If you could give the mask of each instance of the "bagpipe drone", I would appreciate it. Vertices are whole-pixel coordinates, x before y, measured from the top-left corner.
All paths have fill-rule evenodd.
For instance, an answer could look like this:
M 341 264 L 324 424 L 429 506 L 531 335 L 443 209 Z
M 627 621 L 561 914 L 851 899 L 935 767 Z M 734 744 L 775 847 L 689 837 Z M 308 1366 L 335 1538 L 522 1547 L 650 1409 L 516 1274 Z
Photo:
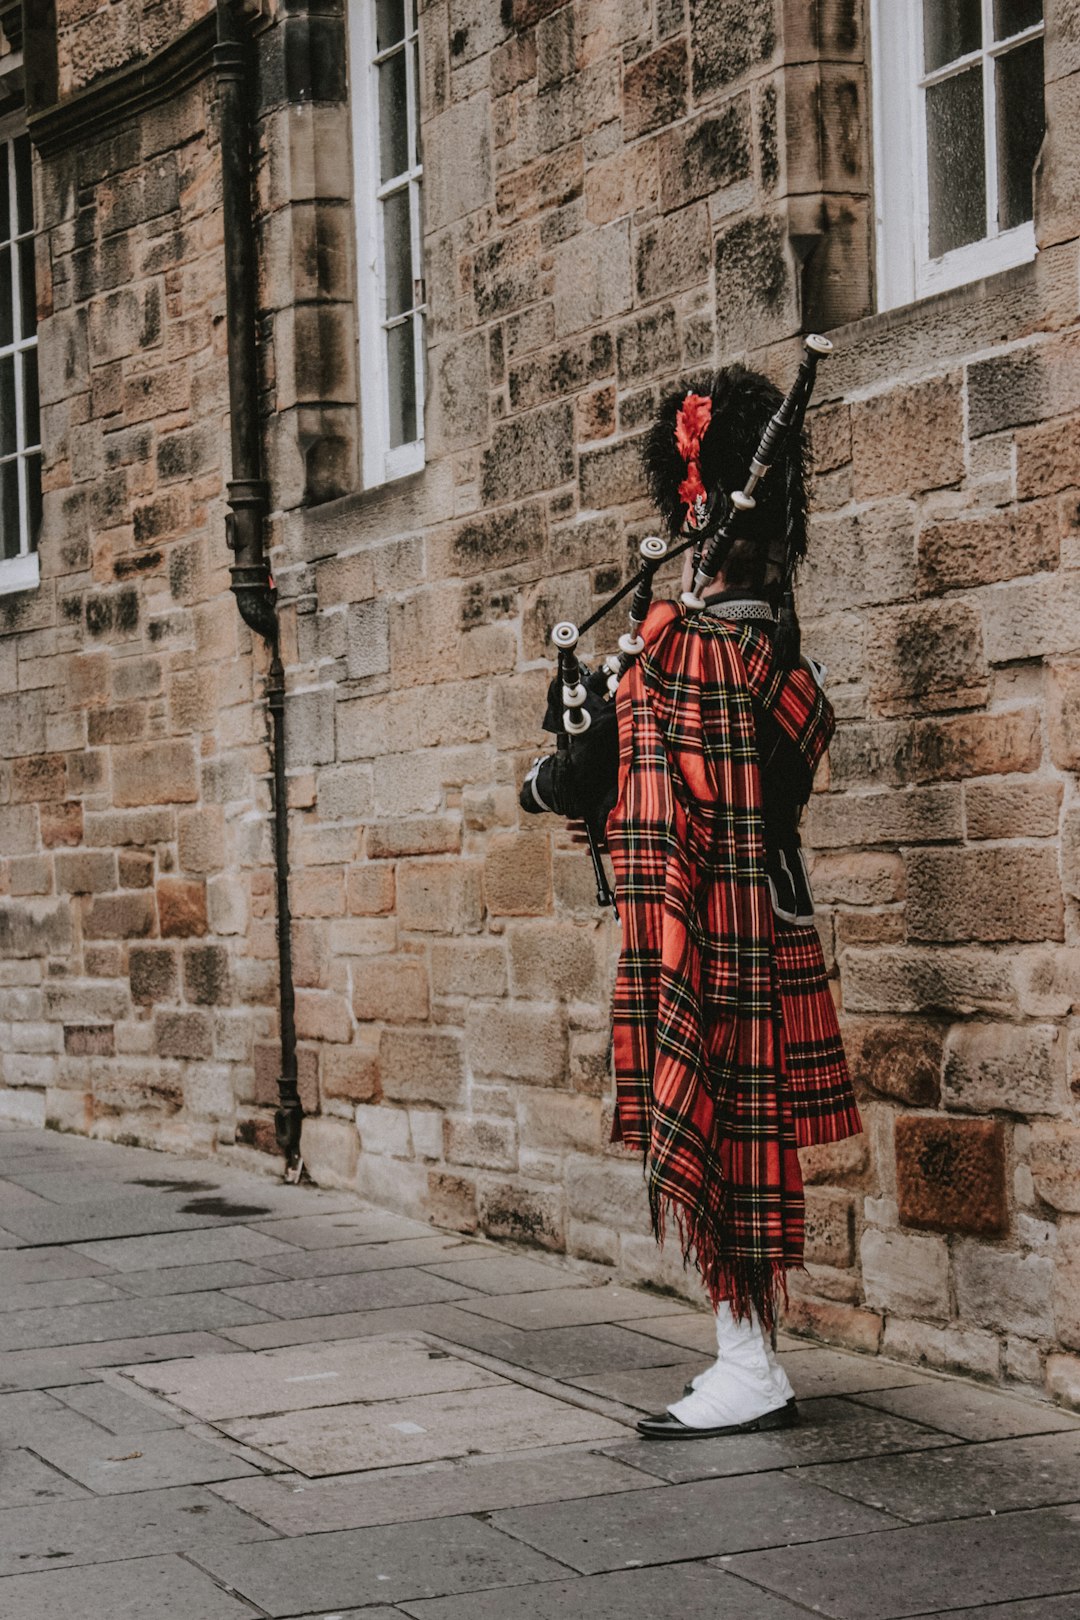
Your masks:
M 535 761 L 523 783 L 519 802 L 528 813 L 546 811 L 584 822 L 600 905 L 616 907 L 602 860 L 603 830 L 617 793 L 618 739 L 614 697 L 624 673 L 645 648 L 641 632 L 652 602 L 654 576 L 661 566 L 693 548 L 692 588 L 681 593 L 682 604 L 691 615 L 706 608 L 704 596 L 741 545 L 748 517 L 758 506 L 757 488 L 782 456 L 786 467 L 786 490 L 776 492 L 783 519 L 774 523 L 764 558 L 765 580 L 777 606 L 773 646 L 778 661 L 790 669 L 800 661 L 799 631 L 793 596 L 794 574 L 806 548 L 802 431 L 819 361 L 833 351 L 829 339 L 810 334 L 804 340 L 805 352 L 792 386 L 768 417 L 763 431 L 754 425 L 778 396 L 772 385 L 737 366 L 716 375 L 709 392 L 673 396 L 648 439 L 645 456 L 649 484 L 672 535 L 672 542 L 653 534 L 640 543 L 641 564 L 634 576 L 579 625 L 564 620 L 550 634 L 558 655 L 558 671 L 549 689 L 544 729 L 556 734 L 556 751 Z M 722 468 L 709 493 L 701 467 L 719 433 L 705 440 L 718 408 L 725 416 L 725 445 L 749 432 L 750 466 L 741 488 L 726 492 Z M 629 628 L 618 640 L 618 650 L 592 671 L 576 656 L 580 639 L 630 593 Z

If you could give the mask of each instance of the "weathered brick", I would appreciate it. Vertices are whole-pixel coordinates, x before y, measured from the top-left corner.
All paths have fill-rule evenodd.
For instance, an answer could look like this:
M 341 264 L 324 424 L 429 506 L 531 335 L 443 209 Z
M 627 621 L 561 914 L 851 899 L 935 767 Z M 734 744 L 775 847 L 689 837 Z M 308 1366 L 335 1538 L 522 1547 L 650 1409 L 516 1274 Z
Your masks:
M 558 1250 L 564 1246 L 564 1220 L 562 1195 L 559 1189 L 548 1187 L 531 1187 L 520 1182 L 494 1181 L 485 1178 L 478 1189 L 479 1226 L 490 1235 Z
M 848 1020 L 844 1023 L 844 1044 L 853 1080 L 859 1089 L 915 1106 L 934 1106 L 939 1099 L 944 1033 L 941 1027 L 925 1020 Z
M 156 890 L 161 933 L 163 937 L 184 937 L 201 936 L 208 931 L 206 886 L 202 881 L 163 877 L 158 880 Z
M 192 802 L 199 798 L 194 750 L 190 741 L 177 740 L 118 747 L 113 749 L 113 802 L 120 807 L 137 807 Z
M 479 927 L 483 912 L 479 862 L 459 860 L 412 860 L 399 867 L 397 882 L 397 913 L 402 928 L 410 931 L 455 933 L 475 931 Z
M 84 937 L 90 939 L 132 939 L 145 937 L 155 931 L 156 916 L 153 895 L 148 892 L 131 892 L 119 895 L 95 895 L 84 913 L 83 926 Z
M 1022 833 L 1026 837 L 1045 838 L 1054 836 L 1058 832 L 1063 785 L 1058 781 L 1022 779 L 966 783 L 964 787 L 965 820 L 968 839 L 1011 839 Z
M 1004 1130 L 1000 1121 L 945 1119 L 921 1115 L 899 1117 L 895 1127 L 897 1185 L 901 1223 L 907 1226 L 943 1232 L 999 1237 L 1008 1227 Z
M 949 1316 L 949 1256 L 944 1237 L 884 1231 L 871 1227 L 863 1232 L 860 1249 L 866 1300 L 871 1306 L 900 1314 L 943 1320 Z
M 384 1020 L 391 1023 L 423 1022 L 427 1017 L 429 1008 L 427 967 L 422 959 L 400 955 L 387 958 L 372 957 L 365 959 L 362 971 L 353 985 L 353 1010 L 359 1020 Z
M 918 580 L 920 593 L 933 594 L 962 587 L 980 585 L 1056 568 L 1060 557 L 1059 521 L 1055 502 L 1041 500 L 1009 509 L 927 524 L 918 536 Z
M 963 414 L 960 377 L 950 375 L 896 388 L 853 405 L 851 423 L 854 488 L 858 498 L 886 495 L 910 496 L 921 491 L 957 483 L 964 476 L 963 435 Z
M 967 602 L 952 600 L 879 610 L 870 616 L 870 629 L 874 644 L 874 656 L 870 672 L 870 692 L 876 709 L 883 714 L 906 714 L 921 710 L 977 707 L 985 701 L 987 676 L 981 622 L 976 609 Z
M 1057 853 L 1052 847 L 1017 846 L 979 849 L 911 850 L 905 857 L 907 876 L 907 929 L 909 939 L 929 941 L 1033 941 L 1064 938 L 1064 910 Z
M 536 1084 L 564 1084 L 566 1064 L 566 1038 L 562 1018 L 550 1008 L 520 1001 L 487 1004 L 477 1001 L 468 1006 L 466 1017 L 466 1046 L 474 1073 L 506 1079 L 517 1079 Z
M 1052 1290 L 1053 1284 L 1053 1263 L 1049 1258 L 1033 1254 L 1022 1255 L 968 1239 L 957 1242 L 954 1249 L 953 1267 L 958 1314 L 967 1323 L 1038 1339 L 1053 1336 Z
M 379 1054 L 381 1084 L 384 1095 L 392 1100 L 413 1103 L 427 1103 L 444 1108 L 458 1106 L 462 1099 L 464 1083 L 464 1061 L 459 1037 L 443 1031 L 385 1029 L 381 1036 Z
M 488 912 L 493 915 L 541 915 L 552 911 L 551 847 L 547 833 L 503 833 L 492 836 L 484 862 L 484 893 Z
M 677 39 L 636 60 L 623 74 L 623 132 L 626 139 L 631 140 L 682 117 L 687 108 L 688 76 L 686 42 Z

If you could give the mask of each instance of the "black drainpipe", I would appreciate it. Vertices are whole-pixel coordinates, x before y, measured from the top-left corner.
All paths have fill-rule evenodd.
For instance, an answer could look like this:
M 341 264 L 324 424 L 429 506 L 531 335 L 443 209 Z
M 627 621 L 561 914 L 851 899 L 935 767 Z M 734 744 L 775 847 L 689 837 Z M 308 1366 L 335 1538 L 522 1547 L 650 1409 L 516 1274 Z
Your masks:
M 276 888 L 281 1066 L 274 1134 L 286 1161 L 286 1180 L 298 1181 L 302 1171 L 300 1144 L 303 1111 L 298 1091 L 295 1010 L 288 883 L 288 833 L 284 672 L 281 660 L 275 590 L 266 555 L 264 538 L 270 491 L 262 473 L 256 341 L 256 270 L 250 152 L 252 138 L 248 84 L 249 48 L 240 0 L 218 0 L 214 60 L 219 98 L 232 477 L 227 486 L 227 539 L 234 556 L 231 587 L 242 619 L 266 642 L 271 658 L 265 688 L 272 726 L 274 843 Z

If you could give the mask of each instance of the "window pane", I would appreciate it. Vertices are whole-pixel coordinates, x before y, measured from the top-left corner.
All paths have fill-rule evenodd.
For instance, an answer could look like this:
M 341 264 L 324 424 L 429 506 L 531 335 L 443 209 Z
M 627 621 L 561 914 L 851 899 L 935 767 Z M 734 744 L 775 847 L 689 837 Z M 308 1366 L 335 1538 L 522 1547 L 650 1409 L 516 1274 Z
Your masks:
M 376 0 L 376 24 L 377 50 L 381 52 L 401 40 L 404 36 L 403 0 Z
M 25 338 L 33 337 L 36 329 L 36 311 L 34 245 L 33 237 L 28 237 L 18 244 L 20 280 L 21 336 Z
M 999 181 L 999 228 L 1005 230 L 1033 218 L 1032 170 L 1042 141 L 1045 125 L 1044 112 L 1043 44 L 1040 38 L 1003 55 L 996 63 L 997 134 Z
M 1005 39 L 1041 21 L 1043 13 L 1042 0 L 994 0 L 994 24 L 995 38 L 999 40 Z
M 5 143 L 0 143 L 0 242 L 8 241 L 10 234 L 11 207 L 9 177 L 9 146 Z
M 37 551 L 42 519 L 41 465 L 40 454 L 25 459 L 27 487 L 27 525 L 30 551 Z
M 391 448 L 416 441 L 417 435 L 414 340 L 414 321 L 409 319 L 387 331 L 387 341 L 390 444 Z
M 0 251 L 0 348 L 9 345 L 14 339 L 12 301 L 13 297 L 12 280 L 11 247 L 2 247 Z
M 17 226 L 19 234 L 31 231 L 33 227 L 32 176 L 29 136 L 24 135 L 17 138 L 14 144 L 17 204 Z
M 6 456 L 13 455 L 17 449 L 17 429 L 15 375 L 15 360 L 13 354 L 0 359 L 0 455 Z
M 35 347 L 23 350 L 21 355 L 23 394 L 24 445 L 29 448 L 40 444 L 40 422 L 37 353 Z
M 924 66 L 927 73 L 981 47 L 982 41 L 981 0 L 923 0 L 924 50 Z
M 408 166 L 408 120 L 406 90 L 406 68 L 404 51 L 399 51 L 379 66 L 380 177 L 383 183 L 404 172 Z
M 19 517 L 18 462 L 13 460 L 0 464 L 0 557 L 8 559 L 19 555 L 21 547 Z
M 408 187 L 388 197 L 383 205 L 386 317 L 391 318 L 413 308 L 413 279 L 409 199 Z
M 981 66 L 976 66 L 926 89 L 927 157 L 929 216 L 929 255 L 932 259 L 986 235 L 986 191 L 983 118 L 983 83 Z

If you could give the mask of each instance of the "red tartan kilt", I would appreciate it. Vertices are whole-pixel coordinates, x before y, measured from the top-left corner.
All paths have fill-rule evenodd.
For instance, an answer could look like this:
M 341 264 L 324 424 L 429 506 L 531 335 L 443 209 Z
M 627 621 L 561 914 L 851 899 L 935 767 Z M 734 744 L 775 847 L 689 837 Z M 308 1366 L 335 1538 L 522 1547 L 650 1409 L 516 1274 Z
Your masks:
M 862 1127 L 854 1099 L 835 1008 L 828 982 L 820 940 L 814 927 L 797 927 L 774 919 L 774 942 L 783 1034 L 785 1090 L 790 1105 L 798 1146 L 809 1146 L 838 1141 L 858 1133 Z

